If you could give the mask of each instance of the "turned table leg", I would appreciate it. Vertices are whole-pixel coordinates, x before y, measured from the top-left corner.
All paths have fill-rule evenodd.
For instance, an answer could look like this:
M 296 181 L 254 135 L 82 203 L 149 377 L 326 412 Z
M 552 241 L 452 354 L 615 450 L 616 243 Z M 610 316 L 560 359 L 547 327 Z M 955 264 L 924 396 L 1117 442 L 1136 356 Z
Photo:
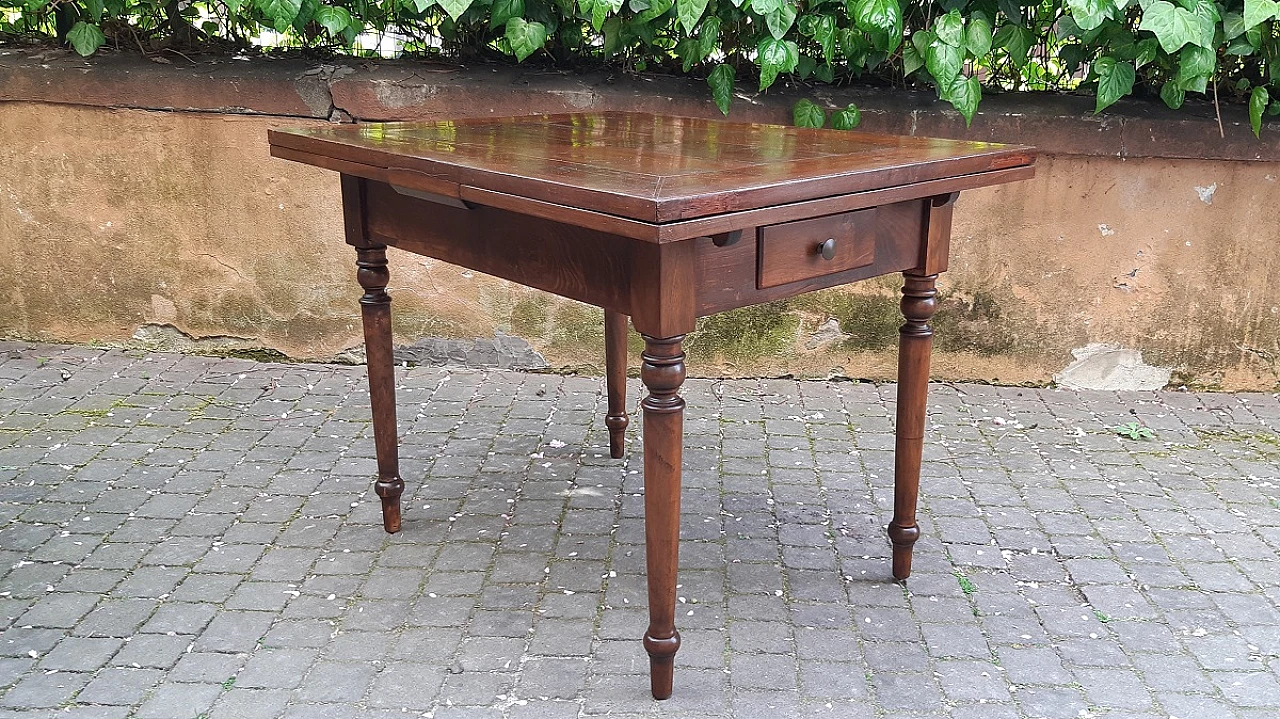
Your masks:
M 683 335 L 667 338 L 656 338 L 645 335 L 645 350 L 642 356 L 641 377 L 649 392 L 640 405 L 643 409 L 646 554 L 650 624 L 642 640 L 650 658 L 652 696 L 657 699 L 667 699 L 672 693 L 674 657 L 680 645 L 680 637 L 675 627 L 676 587 L 680 512 L 684 400 L 677 394 L 685 378 L 684 354 L 682 350 Z
M 901 307 L 906 321 L 900 330 L 895 457 L 895 476 L 894 516 L 887 530 L 892 544 L 892 574 L 896 580 L 905 580 L 911 573 L 912 549 L 920 533 L 916 520 L 916 514 L 923 447 L 930 360 L 933 332 L 928 323 L 936 308 L 936 274 L 922 275 L 906 272 Z
M 628 319 L 626 315 L 606 309 L 604 313 L 605 329 L 606 382 L 608 403 L 606 422 L 610 439 L 610 456 L 615 459 L 622 458 L 624 451 L 625 431 L 629 423 L 626 407 L 627 337 L 627 325 Z
M 389 533 L 399 532 L 401 525 L 400 498 L 405 485 L 399 475 L 395 391 L 395 380 L 390 319 L 390 295 L 386 292 L 389 276 L 384 245 L 357 249 L 358 281 L 365 292 L 360 300 L 365 341 L 378 474 L 375 490 L 382 503 L 384 529 Z

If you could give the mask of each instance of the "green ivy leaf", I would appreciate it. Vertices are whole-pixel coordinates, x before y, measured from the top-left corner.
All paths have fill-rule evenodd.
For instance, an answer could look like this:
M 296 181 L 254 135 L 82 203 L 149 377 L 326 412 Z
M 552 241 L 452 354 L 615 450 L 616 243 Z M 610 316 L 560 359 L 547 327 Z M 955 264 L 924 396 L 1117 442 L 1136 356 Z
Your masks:
M 831 15 L 822 15 L 818 16 L 806 16 L 808 28 L 807 34 L 811 37 L 822 47 L 824 60 L 829 64 L 833 58 L 836 48 L 836 18 Z
M 77 21 L 67 35 L 67 40 L 77 53 L 86 57 L 91 55 L 105 43 L 105 36 L 97 26 L 83 21 Z
M 306 27 L 314 18 L 321 5 L 319 0 L 302 0 L 301 8 L 297 14 L 289 25 L 297 32 L 304 32 Z
M 1095 114 L 1097 114 L 1131 92 L 1136 78 L 1136 74 L 1134 66 L 1126 62 L 1118 62 L 1113 58 L 1105 56 L 1095 61 L 1092 66 L 1093 72 L 1098 76 L 1098 86 L 1096 96 Z
M 611 15 L 615 15 L 621 10 L 624 0 L 578 0 L 579 6 L 584 14 L 591 18 L 591 23 L 594 30 L 600 31 L 606 19 Z M 470 2 L 473 0 L 453 0 L 459 2 Z M 440 0 L 444 2 L 449 0 Z
M 606 57 L 611 57 L 616 54 L 621 46 L 623 27 L 622 17 L 614 16 L 609 18 L 602 24 L 601 33 L 604 39 L 602 50 Z
M 1199 28 L 1199 37 L 1195 44 L 1207 48 L 1214 47 L 1215 33 L 1222 17 L 1213 3 L 1208 0 L 1178 0 L 1188 9 L 1196 20 Z
M 522 17 L 525 13 L 525 4 L 524 0 L 494 0 L 490 10 L 490 15 L 489 26 L 491 29 L 503 26 L 512 18 L 517 17 Z
M 793 124 L 798 127 L 813 128 L 822 128 L 826 122 L 826 114 L 824 110 L 813 102 L 807 99 L 800 99 L 793 107 Z
M 1242 14 L 1233 12 L 1223 14 L 1223 25 L 1224 39 L 1228 41 L 1232 40 L 1242 35 L 1248 29 L 1244 23 L 1244 18 Z
M 1179 61 L 1175 80 L 1182 89 L 1197 92 L 1204 92 L 1208 80 L 1216 69 L 1217 61 L 1216 54 L 1212 50 L 1188 44 L 1179 54 Z
M 847 12 L 854 20 L 857 28 L 865 32 L 877 32 L 901 37 L 903 25 L 902 10 L 897 0 L 849 0 L 847 7 Z
M 781 40 L 794 24 L 797 13 L 796 6 L 787 1 L 783 3 L 778 9 L 766 15 L 766 23 L 771 33 L 775 39 Z
M 861 114 L 859 109 L 855 104 L 851 103 L 843 109 L 837 110 L 833 112 L 830 118 L 830 125 L 833 129 L 844 130 L 850 130 L 858 126 L 861 120 Z
M 1269 19 L 1280 16 L 1280 1 L 1274 0 L 1245 0 L 1244 5 L 1243 22 L 1245 29 L 1253 28 Z
M 1111 0 L 1066 0 L 1066 5 L 1071 11 L 1071 15 L 1080 29 L 1088 31 L 1095 29 L 1112 16 L 1116 9 L 1115 3 Z
M 786 0 L 751 0 L 750 8 L 762 16 L 766 16 L 770 13 L 775 12 L 780 8 Z
M 923 57 L 929 45 L 936 41 L 936 36 L 933 32 L 926 30 L 918 30 L 911 37 L 911 43 L 918 53 Z
M 284 32 L 299 14 L 302 6 L 302 0 L 255 0 L 255 5 L 271 22 L 278 32 Z
M 946 89 L 944 94 L 940 85 L 940 96 L 951 103 L 955 109 L 959 111 L 966 121 L 966 127 L 970 126 L 981 98 L 981 87 L 977 77 L 957 77 Z
M 1191 12 L 1163 0 L 1158 0 L 1145 7 L 1139 29 L 1152 32 L 1159 41 L 1162 48 L 1168 53 L 1173 53 L 1188 43 L 1198 42 L 1201 38 L 1199 22 Z
M 1226 54 L 1241 57 L 1247 55 L 1251 55 L 1258 51 L 1258 46 L 1252 43 L 1249 36 L 1253 34 L 1252 30 L 1232 41 L 1227 47 Z
M 720 64 L 708 75 L 707 82 L 712 91 L 713 99 L 717 106 L 724 115 L 728 116 L 733 95 L 735 70 L 730 64 Z
M 792 72 L 797 66 L 799 59 L 799 49 L 796 43 L 771 37 L 767 37 L 759 43 L 757 50 L 757 60 L 761 69 L 759 90 L 763 90 L 772 85 L 779 73 Z
M 807 80 L 817 68 L 817 61 L 813 58 L 803 54 L 799 58 L 794 74 L 801 80 Z
M 939 38 L 927 47 L 924 54 L 927 68 L 930 74 L 938 84 L 940 88 L 951 86 L 959 75 L 963 65 L 963 52 L 959 47 L 945 43 Z
M 705 12 L 709 0 L 676 0 L 677 16 L 680 23 L 684 28 L 686 33 L 692 34 Z
M 835 76 L 834 67 L 828 63 L 817 67 L 814 72 L 815 79 L 827 83 L 833 83 Z
M 1165 82 L 1160 93 L 1161 99 L 1172 109 L 1178 109 L 1183 105 L 1185 98 L 1185 93 L 1183 89 L 1179 87 L 1177 82 L 1171 80 Z
M 351 17 L 348 11 L 344 8 L 322 5 L 317 9 L 314 20 L 328 31 L 331 36 L 338 36 L 351 23 Z
M 1249 102 L 1249 117 L 1252 130 L 1256 137 L 1260 137 L 1261 125 L 1263 114 L 1270 102 L 1269 90 L 1265 87 L 1260 86 L 1253 89 Z
M 1083 63 L 1087 51 L 1083 45 L 1072 43 L 1060 47 L 1058 51 L 1059 58 L 1068 72 L 1074 75 L 1075 73 Z
M 1136 43 L 1136 49 L 1135 66 L 1138 70 L 1145 65 L 1156 60 L 1158 49 L 1158 40 L 1155 38 L 1147 38 Z
M 646 8 L 637 13 L 635 20 L 642 23 L 647 23 L 667 13 L 674 6 L 674 0 L 654 0 L 648 4 Z
M 985 57 L 990 51 L 992 46 L 994 30 L 989 20 L 981 13 L 976 13 L 969 18 L 965 33 L 965 46 L 970 54 L 976 58 Z
M 921 67 L 925 65 L 925 61 L 921 55 L 911 43 L 903 47 L 903 53 L 904 77 L 910 75 Z
M 699 30 L 698 37 L 698 49 L 701 59 L 705 59 L 715 50 L 720 38 L 721 25 L 721 21 L 718 17 L 710 16 L 704 20 Z
M 683 72 L 688 73 L 696 63 L 701 61 L 705 56 L 701 55 L 698 46 L 697 39 L 692 37 L 684 37 L 679 40 L 674 48 L 674 52 L 677 57 L 681 58 Z
M 518 17 L 513 17 L 506 22 L 505 36 L 518 61 L 522 61 L 544 46 L 547 39 L 547 33 L 544 23 L 534 21 L 530 22 Z
M 471 5 L 474 0 L 438 0 L 440 7 L 456 22 Z
M 84 4 L 89 17 L 96 23 L 101 21 L 104 10 L 104 0 L 86 0 Z
M 1027 63 L 1029 51 L 1035 41 L 1035 37 L 1030 30 L 1020 26 L 1010 24 L 1006 24 L 996 33 L 993 43 L 994 47 L 1006 49 L 1013 63 L 1018 69 L 1022 69 Z
M 964 21 L 959 11 L 954 9 L 947 13 L 937 18 L 934 24 L 933 30 L 940 42 L 954 48 L 959 48 L 963 45 L 964 33 Z

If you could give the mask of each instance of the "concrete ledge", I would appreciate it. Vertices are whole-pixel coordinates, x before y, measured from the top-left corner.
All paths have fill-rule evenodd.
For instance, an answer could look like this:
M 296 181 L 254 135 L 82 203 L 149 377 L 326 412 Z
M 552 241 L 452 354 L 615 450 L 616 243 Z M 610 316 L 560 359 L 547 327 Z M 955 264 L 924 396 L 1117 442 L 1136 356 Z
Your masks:
M 104 54 L 90 59 L 11 48 L 0 51 L 0 101 L 28 101 L 112 108 L 268 115 L 289 117 L 376 121 L 428 119 L 442 116 L 524 114 L 622 108 L 696 116 L 719 116 L 702 81 L 687 78 L 625 75 L 601 71 L 578 73 L 534 66 L 339 59 L 328 65 L 293 59 L 175 58 L 166 65 L 129 55 Z M 1092 114 L 1093 98 L 1048 94 L 987 96 L 969 129 L 959 114 L 929 93 L 865 88 L 790 86 L 759 95 L 742 86 L 730 117 L 739 120 L 790 123 L 790 107 L 799 98 L 814 98 L 833 107 L 855 102 L 863 109 L 865 130 L 1027 144 L 1057 155 L 1256 161 L 1280 161 L 1280 123 L 1269 123 L 1260 141 L 1252 136 L 1244 106 L 1224 106 L 1221 131 L 1211 102 L 1190 102 L 1183 110 L 1171 111 L 1158 102 L 1128 100 L 1099 115 Z

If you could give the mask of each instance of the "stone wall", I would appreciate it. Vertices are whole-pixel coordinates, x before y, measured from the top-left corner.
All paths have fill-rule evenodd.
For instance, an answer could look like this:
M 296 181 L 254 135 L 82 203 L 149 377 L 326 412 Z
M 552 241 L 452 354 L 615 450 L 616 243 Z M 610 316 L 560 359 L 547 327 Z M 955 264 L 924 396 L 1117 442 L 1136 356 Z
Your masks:
M 358 357 L 360 337 L 353 255 L 342 241 L 336 174 L 268 157 L 266 129 L 335 121 L 417 119 L 598 109 L 634 109 L 717 117 L 700 82 L 486 66 L 354 62 L 320 66 L 287 60 L 206 59 L 163 65 L 126 57 L 32 57 L 0 48 L 0 335 L 54 341 L 112 343 L 319 360 Z M 1034 181 L 964 193 L 956 209 L 951 272 L 943 276 L 934 375 L 941 379 L 1044 384 L 1097 344 L 1131 351 L 1094 354 L 1091 364 L 1126 381 L 1165 375 L 1133 364 L 1138 358 L 1171 374 L 1171 383 L 1222 389 L 1274 389 L 1280 375 L 1280 206 L 1278 125 L 1254 140 L 1241 107 L 1224 108 L 1221 133 L 1211 106 L 1176 113 L 1135 101 L 1096 117 L 1084 98 L 997 96 L 987 98 L 970 130 L 953 111 L 922 94 L 853 90 L 818 94 L 830 106 L 855 101 L 864 109 L 863 129 L 1032 144 L 1044 151 Z M 406 359 L 600 371 L 603 333 L 597 310 L 429 259 L 392 254 L 395 330 Z M 688 344 L 693 374 L 891 377 L 899 316 L 893 277 L 706 318 Z M 732 119 L 787 123 L 791 103 L 813 91 L 792 89 L 736 99 Z

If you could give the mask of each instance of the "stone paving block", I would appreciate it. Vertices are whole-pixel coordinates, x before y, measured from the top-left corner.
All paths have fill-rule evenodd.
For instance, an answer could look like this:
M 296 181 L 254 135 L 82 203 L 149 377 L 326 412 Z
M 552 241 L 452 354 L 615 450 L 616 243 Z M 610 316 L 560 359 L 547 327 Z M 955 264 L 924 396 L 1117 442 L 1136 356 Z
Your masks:
M 926 712 L 936 712 L 943 708 L 943 698 L 933 677 L 927 674 L 903 673 L 879 673 L 871 678 L 878 704 L 895 713 L 901 713 L 905 711 Z
M 7 690 L 0 702 L 0 706 L 21 709 L 52 709 L 68 703 L 92 678 L 92 674 L 72 672 L 30 673 Z
M 445 676 L 440 692 L 440 700 L 446 704 L 480 706 L 487 706 L 493 704 L 499 695 L 506 695 L 511 692 L 517 679 L 515 672 L 464 672 L 450 673 Z
M 543 699 L 559 699 L 570 700 L 576 698 L 585 686 L 588 661 L 586 657 L 543 657 L 530 659 L 519 666 L 520 678 L 517 693 L 521 696 Z
M 170 596 L 169 600 L 198 603 L 211 602 L 220 603 L 225 601 L 234 591 L 244 578 L 238 575 L 222 574 L 217 575 L 205 574 L 191 574 L 186 577 Z
M 282 690 L 258 689 L 241 689 L 233 687 L 218 698 L 209 712 L 211 718 L 224 719 L 277 719 L 283 714 L 291 699 L 290 694 Z
M 205 684 L 166 683 L 159 685 L 132 715 L 133 719 L 183 719 L 205 715 L 223 690 L 219 684 Z
M 1228 395 L 1079 393 L 975 386 L 933 388 L 915 572 L 906 589 L 889 581 L 882 525 L 891 507 L 893 387 L 790 381 L 689 381 L 681 583 L 681 649 L 674 700 L 658 705 L 647 697 L 647 659 L 637 639 L 646 622 L 639 429 L 622 464 L 606 457 L 599 379 L 429 368 L 402 369 L 402 465 L 432 476 L 409 484 L 404 533 L 383 535 L 368 484 L 374 458 L 363 370 L 93 351 L 93 367 L 76 365 L 72 382 L 0 357 L 0 414 L 0 442 L 0 569 L 0 688 L 0 706 L 24 714 L 10 698 L 61 692 L 36 678 L 65 675 L 122 704 L 75 707 L 59 716 L 162 716 L 186 694 L 208 715 L 383 719 L 409 712 L 511 719 L 589 715 L 915 717 L 1098 716 L 1273 716 L 1280 688 L 1263 661 L 1280 647 L 1280 580 L 1269 579 L 1280 541 L 1280 513 L 1252 477 L 1275 478 L 1274 457 L 1204 407 L 1255 423 L 1280 419 L 1280 400 L 1261 394 L 1247 403 Z M 1106 433 L 1073 431 L 1105 426 L 1130 409 L 1181 444 L 1158 453 Z M 161 675 L 150 695 L 125 696 L 144 681 L 90 684 L 127 670 L 134 679 Z M 345 689 L 310 666 L 358 671 Z M 76 406 L 109 409 L 111 418 L 56 414 Z M 1017 419 L 1024 427 L 980 421 L 994 416 Z M 333 691 L 332 699 L 304 699 L 305 691 Z
M 1059 656 L 1052 649 L 1005 647 L 1000 647 L 996 651 L 1000 666 L 1004 668 L 1009 681 L 1017 685 L 1044 684 L 1067 684 L 1073 681 L 1073 676 L 1063 665 Z
M 1074 672 L 1078 681 L 1091 705 L 1114 711 L 1138 712 L 1155 709 L 1150 691 L 1144 685 L 1141 677 L 1135 671 L 1113 667 L 1077 669 Z
M 369 706 L 402 711 L 420 711 L 435 706 L 445 677 L 445 669 L 441 666 L 400 662 L 385 666 L 375 677 L 371 688 L 368 702 Z
M 312 649 L 266 648 L 255 652 L 244 666 L 235 676 L 235 683 L 237 687 L 267 689 L 293 689 L 300 685 L 304 677 L 318 655 L 318 651 Z
M 208 652 L 250 652 L 268 631 L 276 617 L 271 612 L 239 611 L 225 611 L 216 615 L 212 622 L 204 629 L 196 643 L 196 650 Z
M 1068 687 L 1050 687 L 1034 686 L 1017 691 L 1016 700 L 1026 715 L 1043 719 L 1072 719 L 1080 716 L 1082 711 L 1087 711 L 1089 704 L 1079 689 Z
M 1273 674 L 1258 672 L 1233 672 L 1214 672 L 1210 674 L 1211 679 L 1229 702 L 1244 708 L 1280 708 L 1280 683 Z
M 128 666 L 138 668 L 171 669 L 192 645 L 192 637 L 179 635 L 139 634 L 129 639 L 124 646 L 112 659 L 112 664 L 118 666 Z
M 90 704 L 119 705 L 138 705 L 150 690 L 164 678 L 164 673 L 158 670 L 116 667 L 111 667 L 98 672 L 93 679 L 77 696 L 77 701 Z
M 83 618 L 71 631 L 74 636 L 123 637 L 130 637 L 152 614 L 158 606 L 157 601 L 145 599 L 108 599 L 103 601 Z
M 2 658 L 0 661 L 0 687 L 6 687 L 17 681 L 26 671 L 30 669 L 35 662 L 30 658 Z
M 801 692 L 804 696 L 822 700 L 862 698 L 869 696 L 869 688 L 865 671 L 860 663 L 852 662 L 830 662 L 801 660 L 799 664 L 799 674 Z
M 991 651 L 986 638 L 978 627 L 965 624 L 922 624 L 920 627 L 930 654 L 935 657 L 985 659 L 991 657 Z
M 18 617 L 17 624 L 23 626 L 62 628 L 69 628 L 75 626 L 77 622 L 96 606 L 101 597 L 95 595 L 75 593 L 64 593 L 60 592 L 47 595 Z
M 729 659 L 730 682 L 733 687 L 783 691 L 798 687 L 798 671 L 797 662 L 794 657 L 783 655 L 744 654 L 732 652 Z
M 172 681 L 200 683 L 222 684 L 232 680 L 245 663 L 246 659 L 244 655 L 212 653 L 194 651 L 183 655 L 175 666 L 169 673 L 168 678 Z

